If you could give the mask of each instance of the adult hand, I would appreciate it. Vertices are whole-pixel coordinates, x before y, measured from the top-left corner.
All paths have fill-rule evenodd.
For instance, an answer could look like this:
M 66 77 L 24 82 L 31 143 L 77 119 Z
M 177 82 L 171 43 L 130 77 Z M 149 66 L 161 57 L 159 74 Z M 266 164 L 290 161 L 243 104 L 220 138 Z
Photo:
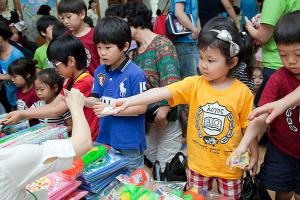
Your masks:
M 166 118 L 168 113 L 170 109 L 170 107 L 168 106 L 161 106 L 163 107 L 159 107 L 154 120 L 155 124 L 156 127 L 159 128 L 163 129 L 167 127 L 168 123 L 167 119 Z
M 78 89 L 72 88 L 70 92 L 68 92 L 65 90 L 64 90 L 66 95 L 65 98 L 67 104 L 69 109 L 71 112 L 77 109 L 83 109 L 85 100 L 85 98 L 84 96 Z
M 260 24 L 260 22 L 261 14 L 258 14 L 252 18 L 251 21 L 252 25 L 257 29 L 259 28 Z
M 199 31 L 195 26 L 194 29 L 192 31 L 192 39 L 194 40 L 198 39 L 199 35 Z

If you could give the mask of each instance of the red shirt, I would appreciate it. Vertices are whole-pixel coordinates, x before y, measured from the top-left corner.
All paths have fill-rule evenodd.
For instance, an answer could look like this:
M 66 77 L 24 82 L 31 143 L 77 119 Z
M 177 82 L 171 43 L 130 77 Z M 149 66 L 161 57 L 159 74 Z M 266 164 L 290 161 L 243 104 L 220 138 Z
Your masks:
M 74 84 L 73 83 L 73 79 L 69 79 L 65 85 L 64 86 L 65 89 L 69 89 L 70 85 L 72 84 L 74 85 L 70 88 L 75 88 L 77 89 L 84 94 L 84 96 L 88 97 L 90 96 L 93 85 L 93 77 L 88 73 L 84 73 L 77 78 Z M 97 137 L 99 131 L 98 126 L 98 119 L 94 112 L 92 108 L 84 107 L 83 111 L 88 122 L 90 127 L 93 141 L 95 141 Z M 60 94 L 63 94 L 63 90 L 62 93 Z
M 85 48 L 87 56 L 88 70 L 89 72 L 93 77 L 95 69 L 100 65 L 100 59 L 98 54 L 96 45 L 94 44 L 93 39 L 94 30 L 92 27 L 91 30 L 85 35 L 77 38 L 82 42 L 82 43 Z
M 298 107 L 290 108 L 285 112 L 279 116 L 271 123 L 270 128 L 268 135 L 273 144 L 277 146 L 282 152 L 288 155 L 297 159 L 300 159 L 300 150 L 299 146 L 300 142 L 300 137 L 299 106 Z M 259 102 L 259 107 L 269 102 L 273 102 L 282 98 L 291 92 L 295 89 L 300 85 L 300 80 L 295 77 L 293 73 L 288 70 L 284 67 L 282 67 L 270 77 L 262 94 L 261 98 Z
M 22 92 L 22 89 L 18 88 L 17 89 L 16 95 L 17 101 L 17 110 L 25 110 L 31 107 L 33 103 L 34 103 L 40 100 L 39 99 L 36 94 L 34 87 L 31 88 L 31 89 L 26 92 Z

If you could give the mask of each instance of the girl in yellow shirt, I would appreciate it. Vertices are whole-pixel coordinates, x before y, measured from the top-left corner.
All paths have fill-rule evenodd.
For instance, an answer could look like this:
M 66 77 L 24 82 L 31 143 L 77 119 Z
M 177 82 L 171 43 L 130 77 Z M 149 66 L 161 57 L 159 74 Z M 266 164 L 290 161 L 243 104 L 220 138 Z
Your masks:
M 253 95 L 246 85 L 236 79 L 231 77 L 230 74 L 241 61 L 246 51 L 245 40 L 236 27 L 224 24 L 215 27 L 215 29 L 205 30 L 200 33 L 199 39 L 200 61 L 199 68 L 202 74 L 201 76 L 188 77 L 181 81 L 172 84 L 162 88 L 157 88 L 149 90 L 141 94 L 124 99 L 121 99 L 117 102 L 115 112 L 133 106 L 158 102 L 164 99 L 168 99 L 170 107 L 180 104 L 190 104 L 188 121 L 187 142 L 187 149 L 189 173 L 189 185 L 200 190 L 211 190 L 213 180 L 217 180 L 218 191 L 231 199 L 239 199 L 241 191 L 243 170 L 238 168 L 230 169 L 226 164 L 227 158 L 240 142 L 244 131 L 248 124 L 247 117 L 253 106 Z M 253 141 L 249 148 L 251 152 L 250 163 L 245 169 L 255 173 L 258 155 L 257 141 Z

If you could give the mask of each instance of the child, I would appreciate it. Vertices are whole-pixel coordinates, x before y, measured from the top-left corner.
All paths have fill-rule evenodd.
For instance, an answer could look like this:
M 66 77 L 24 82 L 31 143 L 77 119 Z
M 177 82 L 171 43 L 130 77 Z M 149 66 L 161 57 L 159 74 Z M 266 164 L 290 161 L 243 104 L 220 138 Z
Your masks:
M 12 33 L 9 29 L 9 27 L 4 24 L 4 23 L 0 21 L 0 81 L 3 81 L 3 83 L 7 98 L 10 105 L 10 107 L 6 110 L 15 110 L 16 108 L 16 89 L 15 85 L 11 82 L 11 78 L 9 74 L 8 73 L 8 68 L 10 63 L 19 58 L 24 57 L 24 56 L 21 51 L 20 51 L 9 43 L 9 39 L 12 35 Z M 2 97 L 1 100 L 2 102 Z
M 37 27 L 38 31 L 43 38 L 45 38 L 45 43 L 36 50 L 34 54 L 34 60 L 38 61 L 37 62 L 37 66 L 36 64 L 37 70 L 37 72 L 41 70 L 42 69 L 53 68 L 53 66 L 49 61 L 46 55 L 48 46 L 52 39 L 52 29 L 54 25 L 58 23 L 58 19 L 53 16 L 49 15 L 50 16 L 43 16 L 37 20 Z
M 87 56 L 87 66 L 88 72 L 92 75 L 94 75 L 94 71 L 99 64 L 100 64 L 99 57 L 96 46 L 93 42 L 94 29 L 86 26 L 84 20 L 86 16 L 87 10 L 85 2 L 82 0 L 61 0 L 58 5 L 58 12 L 62 21 L 65 25 L 82 43 L 84 45 Z
M 132 96 L 140 93 L 145 90 L 146 80 L 144 72 L 129 59 L 124 55 L 128 49 L 131 39 L 131 33 L 130 28 L 126 21 L 117 17 L 106 17 L 99 22 L 95 29 L 94 41 L 97 46 L 100 57 L 103 64 L 96 69 L 94 77 L 94 84 L 91 96 L 86 99 L 86 105 L 94 108 L 94 111 L 98 117 L 101 116 L 101 113 L 108 102 L 113 103 L 114 99 Z M 137 168 L 143 168 L 143 153 L 146 147 L 145 130 L 145 122 L 143 113 L 146 111 L 146 106 L 136 106 L 125 111 L 115 116 L 104 116 L 99 122 L 100 133 L 96 141 L 102 143 L 107 144 L 118 150 L 124 156 L 128 159 L 129 163 L 128 170 L 133 171 Z
M 276 191 L 276 199 L 291 199 L 293 195 L 296 200 L 300 200 L 300 176 L 299 172 L 300 160 L 300 150 L 299 145 L 300 141 L 299 130 L 300 126 L 299 121 L 299 107 L 291 107 L 289 108 L 285 105 L 279 104 L 278 106 L 282 107 L 287 110 L 282 114 L 276 117 L 270 125 L 268 136 L 270 142 L 267 147 L 265 158 L 259 174 L 260 179 L 266 188 L 270 190 Z M 274 31 L 274 39 L 284 66 L 281 68 L 270 77 L 259 102 L 259 106 L 263 106 L 264 104 L 278 100 L 295 90 L 300 84 L 300 59 L 298 55 L 300 50 L 300 11 L 295 11 L 282 17 L 277 24 Z M 244 136 L 239 145 L 234 152 L 238 155 L 245 152 L 250 142 L 261 132 L 265 131 L 267 127 L 266 119 L 269 114 L 265 113 L 251 121 Z
M 174 106 L 180 104 L 189 104 L 190 108 L 188 119 L 187 146 L 187 150 L 189 173 L 189 187 L 195 187 L 199 191 L 212 189 L 212 183 L 215 178 L 218 184 L 218 191 L 224 195 L 234 199 L 239 199 L 241 192 L 243 170 L 236 168 L 230 170 L 226 165 L 226 159 L 238 144 L 242 137 L 244 130 L 248 124 L 247 117 L 251 110 L 253 105 L 253 95 L 246 85 L 237 80 L 229 76 L 230 71 L 234 69 L 238 63 L 238 55 L 242 46 L 239 32 L 229 28 L 221 30 L 214 29 L 201 32 L 199 38 L 199 45 L 201 62 L 199 66 L 202 76 L 189 77 L 181 81 L 172 84 L 166 87 L 151 89 L 140 95 L 123 99 L 116 102 L 116 106 L 120 106 L 120 110 L 126 110 L 127 107 L 152 103 L 167 99 L 169 100 L 169 105 Z M 252 154 L 250 158 L 250 164 L 246 169 L 255 169 L 258 155 L 257 144 L 255 140 L 250 149 Z
M 0 189 L 1 199 L 34 199 L 32 194 L 27 193 L 25 189 L 26 185 L 39 178 L 56 171 L 60 171 L 71 168 L 73 160 L 78 159 L 92 147 L 91 142 L 91 133 L 87 121 L 84 116 L 83 110 L 84 102 L 84 96 L 77 90 L 73 88 L 66 98 L 66 103 L 71 113 L 74 124 L 71 138 L 62 140 L 52 140 L 44 142 L 42 145 L 28 144 L 19 145 L 14 147 L 1 149 L 0 154 Z
M 40 107 L 50 103 L 54 101 L 54 99 L 58 96 L 61 91 L 63 87 L 64 79 L 53 69 L 47 69 L 40 71 L 37 75 L 35 82 L 35 88 L 36 94 L 40 100 L 33 104 L 32 107 Z M 72 123 L 71 116 L 69 110 L 61 115 L 55 118 L 43 118 L 38 120 L 42 123 L 45 123 L 63 125 L 67 127 L 69 133 L 72 129 Z
M 36 62 L 30 58 L 20 58 L 11 63 L 8 69 L 8 73 L 11 77 L 12 81 L 15 85 L 17 88 L 16 95 L 17 101 L 17 110 L 25 110 L 31 107 L 33 103 L 37 102 L 38 98 L 35 92 L 34 86 L 35 74 L 35 68 Z
M 64 88 L 69 90 L 73 88 L 79 89 L 86 97 L 90 96 L 93 84 L 93 77 L 88 73 L 86 73 L 86 56 L 84 48 L 81 42 L 75 37 L 71 35 L 64 35 L 51 42 L 48 47 L 47 52 L 47 56 L 53 63 L 56 69 L 63 77 L 68 79 L 67 83 L 64 86 Z M 25 111 L 20 111 L 12 112 L 7 115 L 7 120 L 4 124 L 10 124 L 15 123 L 21 119 L 42 118 L 54 118 L 59 116 L 63 114 L 69 110 L 63 96 L 64 94 L 62 91 L 50 104 L 37 108 L 31 108 Z M 93 138 L 96 139 L 98 132 L 98 120 L 95 114 L 91 108 L 84 107 L 84 113 L 89 123 Z
M 253 69 L 252 78 L 254 83 L 253 92 L 254 97 L 255 97 L 263 81 L 263 69 L 260 67 L 256 67 Z M 256 104 L 255 106 L 257 107 Z

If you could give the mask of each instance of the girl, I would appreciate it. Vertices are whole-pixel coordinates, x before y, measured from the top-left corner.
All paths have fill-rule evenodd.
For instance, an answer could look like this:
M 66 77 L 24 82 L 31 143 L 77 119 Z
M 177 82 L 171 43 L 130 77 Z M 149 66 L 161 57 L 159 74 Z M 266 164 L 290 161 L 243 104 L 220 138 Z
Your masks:
M 201 32 L 199 37 L 200 61 L 199 69 L 203 75 L 190 77 L 162 88 L 157 88 L 149 90 L 139 95 L 116 101 L 116 106 L 119 106 L 116 111 L 125 109 L 130 106 L 146 104 L 160 101 L 167 98 L 171 107 L 180 104 L 189 104 L 190 108 L 188 120 L 187 145 L 187 149 L 189 173 L 189 186 L 197 188 L 199 191 L 212 189 L 212 183 L 215 178 L 218 185 L 218 191 L 224 195 L 234 199 L 239 199 L 241 192 L 243 170 L 238 168 L 229 169 L 226 165 L 227 158 L 240 142 L 244 131 L 248 124 L 247 117 L 253 106 L 253 95 L 246 85 L 235 79 L 230 76 L 230 72 L 236 67 L 239 62 L 239 53 L 244 50 L 240 33 L 234 29 L 227 27 L 227 29 L 213 29 Z M 251 152 L 250 163 L 245 169 L 255 171 L 258 154 L 257 143 L 258 142 L 254 141 L 250 147 Z
M 263 81 L 263 69 L 260 67 L 255 67 L 253 70 L 252 78 L 254 83 L 253 93 L 254 97 L 255 97 Z M 254 106 L 257 107 L 257 105 Z
M 64 80 L 54 69 L 47 69 L 40 71 L 37 75 L 37 77 L 34 83 L 35 85 L 35 89 L 37 97 L 38 95 L 39 100 L 31 106 L 34 107 L 40 107 L 50 103 L 58 96 L 62 89 Z M 69 133 L 72 129 L 72 123 L 71 116 L 69 111 L 68 111 L 63 114 L 55 118 L 49 118 L 39 119 L 40 123 L 45 123 L 63 125 L 67 127 Z
M 12 80 L 14 84 L 17 88 L 16 95 L 17 101 L 17 110 L 25 110 L 31 107 L 33 103 L 34 103 L 39 100 L 38 99 L 33 86 L 35 77 L 35 69 L 36 61 L 35 61 L 30 58 L 20 58 L 11 63 L 8 69 L 8 73 L 11 77 Z

